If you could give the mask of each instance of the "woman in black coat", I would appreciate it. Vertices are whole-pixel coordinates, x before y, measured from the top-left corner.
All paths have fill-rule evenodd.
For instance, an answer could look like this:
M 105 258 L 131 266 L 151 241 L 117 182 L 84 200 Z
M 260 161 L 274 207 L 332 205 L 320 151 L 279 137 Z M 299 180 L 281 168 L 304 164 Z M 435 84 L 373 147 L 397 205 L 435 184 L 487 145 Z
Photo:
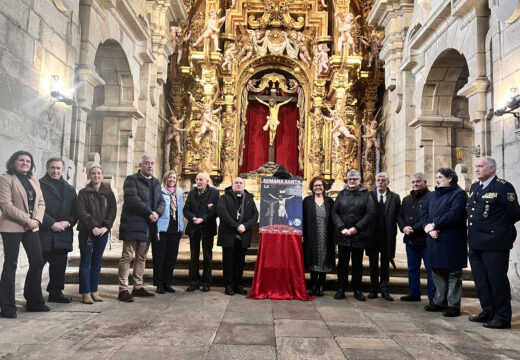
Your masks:
M 324 296 L 323 286 L 325 282 L 327 272 L 331 272 L 334 265 L 335 256 L 333 239 L 334 229 L 331 213 L 334 200 L 330 197 L 325 195 L 325 180 L 320 177 L 314 177 L 310 182 L 309 187 L 313 194 L 306 197 L 303 201 L 303 244 L 304 256 L 306 267 L 310 270 L 312 295 L 319 296 Z
M 427 241 L 433 278 L 436 287 L 436 291 L 433 303 L 425 306 L 425 311 L 443 311 L 443 316 L 454 317 L 460 315 L 460 311 L 462 292 L 462 269 L 467 266 L 466 204 L 467 198 L 466 192 L 457 185 L 458 177 L 452 169 L 442 168 L 436 172 L 436 186 L 435 191 L 431 193 L 421 211 L 421 223 L 427 236 Z
M 347 174 L 347 185 L 338 195 L 332 209 L 332 218 L 336 229 L 334 242 L 338 245 L 338 256 L 339 258 L 337 272 L 338 276 L 338 289 L 335 295 L 335 299 L 341 299 L 345 298 L 345 291 L 347 286 L 348 270 L 351 253 L 352 255 L 352 287 L 354 291 L 354 298 L 360 301 L 366 301 L 366 297 L 361 293 L 361 283 L 363 267 L 362 263 L 363 255 L 363 250 L 368 246 L 372 231 L 375 214 L 375 209 L 373 200 L 369 193 L 368 189 L 360 183 L 361 175 L 359 171 L 352 169 Z

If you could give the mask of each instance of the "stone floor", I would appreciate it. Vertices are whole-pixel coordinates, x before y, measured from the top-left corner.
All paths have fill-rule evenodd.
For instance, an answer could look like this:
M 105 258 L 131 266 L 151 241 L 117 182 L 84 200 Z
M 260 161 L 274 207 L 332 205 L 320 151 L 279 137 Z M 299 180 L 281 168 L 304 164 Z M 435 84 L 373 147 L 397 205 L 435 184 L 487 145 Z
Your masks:
M 190 359 L 404 359 L 520 359 L 520 302 L 513 302 L 513 330 L 490 330 L 467 320 L 467 314 L 479 312 L 476 299 L 464 299 L 463 306 L 464 315 L 457 318 L 445 318 L 438 313 L 426 313 L 422 308 L 425 303 L 388 302 L 380 298 L 362 303 L 353 299 L 350 292 L 346 300 L 334 300 L 332 292 L 311 302 L 289 301 L 251 300 L 239 295 L 226 296 L 221 288 L 214 288 L 208 293 L 187 293 L 181 288 L 174 294 L 157 295 L 152 299 L 137 299 L 132 303 L 120 303 L 116 300 L 117 286 L 104 286 L 99 290 L 105 297 L 105 302 L 88 305 L 80 304 L 76 286 L 68 285 L 64 292 L 75 296 L 71 304 L 50 304 L 52 311 L 48 313 L 26 313 L 20 301 L 17 319 L 0 319 L 0 359 Z

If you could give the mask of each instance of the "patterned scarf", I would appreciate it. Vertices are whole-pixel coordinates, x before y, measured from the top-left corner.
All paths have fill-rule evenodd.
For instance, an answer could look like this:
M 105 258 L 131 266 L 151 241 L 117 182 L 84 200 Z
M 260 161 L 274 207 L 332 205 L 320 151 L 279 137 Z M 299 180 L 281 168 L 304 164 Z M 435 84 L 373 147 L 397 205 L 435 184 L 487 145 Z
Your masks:
M 168 191 L 170 198 L 170 213 L 174 220 L 175 219 L 176 221 L 177 207 L 176 188 L 174 187 L 166 189 Z

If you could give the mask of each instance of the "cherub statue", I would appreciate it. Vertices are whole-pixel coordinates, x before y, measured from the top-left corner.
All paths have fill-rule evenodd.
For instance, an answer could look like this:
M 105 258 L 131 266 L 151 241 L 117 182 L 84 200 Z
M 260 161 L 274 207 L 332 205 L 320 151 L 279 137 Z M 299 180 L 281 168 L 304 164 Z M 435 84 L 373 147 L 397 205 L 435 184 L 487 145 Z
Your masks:
M 258 29 L 254 31 L 246 28 L 248 35 L 248 39 L 244 39 L 242 48 L 240 52 L 237 57 L 239 60 L 239 66 L 244 62 L 251 58 L 254 52 L 254 45 L 260 46 L 265 40 L 265 30 Z
M 381 44 L 380 39 L 377 33 L 374 32 L 370 37 L 370 42 L 368 42 L 366 38 L 363 36 L 359 37 L 360 41 L 370 49 L 370 53 L 368 65 L 369 69 L 372 65 L 372 63 L 374 63 L 374 67 L 377 68 L 377 64 L 379 53 L 381 49 Z
M 353 55 L 357 54 L 356 45 L 351 33 L 352 27 L 352 22 L 358 19 L 361 16 L 354 17 L 353 13 L 344 14 L 342 20 L 341 18 L 342 14 L 338 12 L 334 15 L 338 27 L 338 31 L 340 34 L 338 38 L 337 45 L 337 52 L 340 53 L 342 52 L 344 42 L 348 44 L 350 48 L 350 54 Z
M 193 45 L 194 48 L 198 46 L 201 42 L 207 38 L 213 39 L 215 51 L 220 51 L 219 44 L 218 45 L 220 30 L 222 25 L 226 20 L 230 13 L 231 12 L 227 12 L 225 16 L 218 18 L 216 11 L 211 11 L 209 14 L 209 18 L 207 26 L 205 30 Z
M 323 118 L 328 121 L 333 121 L 336 125 L 331 129 L 331 133 L 333 133 L 333 137 L 335 142 L 336 147 L 340 146 L 339 140 L 339 136 L 342 135 L 346 137 L 355 140 L 357 143 L 358 139 L 350 133 L 338 111 L 328 108 L 330 112 L 331 117 L 327 117 L 322 114 Z
M 167 101 L 167 104 L 170 109 L 171 115 L 169 120 L 160 115 L 159 116 L 163 119 L 169 122 L 172 128 L 172 133 L 168 136 L 167 141 L 169 142 L 173 140 L 175 140 L 175 141 L 177 148 L 179 154 L 182 154 L 182 152 L 180 136 L 182 132 L 186 131 L 186 129 L 181 127 L 183 122 L 185 119 L 185 114 L 180 118 L 182 119 L 177 119 L 169 103 Z
M 366 143 L 365 152 L 362 158 L 366 158 L 368 155 L 373 146 L 375 146 L 380 152 L 383 155 L 384 151 L 380 146 L 376 138 L 377 137 L 377 133 L 380 126 L 383 122 L 382 123 L 378 125 L 378 123 L 375 119 L 370 122 L 370 126 L 367 131 L 367 134 L 362 136 L 362 137 L 366 139 Z
M 298 51 L 299 57 L 307 66 L 309 68 L 310 68 L 312 60 L 307 46 L 305 41 L 306 39 L 302 33 L 295 30 L 291 30 L 288 37 L 290 41 Z
M 316 55 L 317 59 L 318 73 L 324 72 L 328 71 L 329 67 L 329 60 L 328 51 L 330 50 L 326 44 L 319 44 L 317 47 L 317 51 Z
M 248 91 L 258 92 L 258 88 L 256 87 L 258 84 L 260 80 L 261 79 L 250 79 L 247 83 L 246 87 Z
M 183 45 L 189 41 L 191 37 L 191 31 L 190 31 L 186 34 L 184 34 L 184 30 L 183 29 L 179 27 L 176 32 L 176 39 L 177 59 L 177 64 L 180 64 L 183 54 Z
M 224 60 L 222 64 L 222 69 L 226 69 L 226 66 L 228 71 L 231 71 L 233 63 L 237 54 L 236 48 L 234 43 L 231 43 L 225 51 L 224 54 Z
M 203 105 L 199 103 L 193 98 L 192 94 L 190 94 L 190 98 L 193 104 L 195 104 L 198 108 L 203 110 L 202 121 L 201 129 L 200 130 L 194 139 L 196 144 L 199 144 L 201 137 L 209 130 L 212 134 L 212 139 L 216 144 L 217 140 L 217 129 L 218 123 L 212 120 L 212 116 L 218 114 L 222 110 L 222 106 L 214 110 L 213 111 L 213 106 L 216 101 L 218 97 L 218 91 L 213 99 L 213 100 Z

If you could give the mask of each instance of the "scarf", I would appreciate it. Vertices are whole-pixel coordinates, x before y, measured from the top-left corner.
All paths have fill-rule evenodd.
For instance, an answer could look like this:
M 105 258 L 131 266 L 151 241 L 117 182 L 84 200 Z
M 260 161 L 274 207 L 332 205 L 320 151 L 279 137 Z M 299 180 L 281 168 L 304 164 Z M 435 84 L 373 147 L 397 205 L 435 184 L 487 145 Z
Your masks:
M 177 207 L 176 188 L 174 187 L 170 188 L 167 188 L 170 198 L 170 213 L 174 220 L 175 219 L 176 221 L 177 211 Z

